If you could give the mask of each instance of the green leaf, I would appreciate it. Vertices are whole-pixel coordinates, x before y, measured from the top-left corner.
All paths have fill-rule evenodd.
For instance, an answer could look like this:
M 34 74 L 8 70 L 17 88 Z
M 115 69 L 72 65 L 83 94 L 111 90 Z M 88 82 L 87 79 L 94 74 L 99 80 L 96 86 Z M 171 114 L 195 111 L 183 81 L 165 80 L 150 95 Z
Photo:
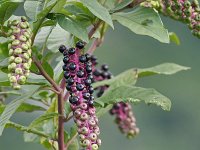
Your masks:
M 159 74 L 169 75 L 177 73 L 177 72 L 190 69 L 189 67 L 182 66 L 177 64 L 171 63 L 164 63 L 153 67 L 141 69 L 138 69 L 138 76 L 141 77 L 149 76 Z
M 58 116 L 58 113 L 47 113 L 43 115 L 42 115 L 34 120 L 29 126 L 29 128 L 40 126 L 40 124 L 45 123 L 43 122 L 50 119 L 54 119 L 53 118 Z
M 139 87 L 131 86 L 122 86 L 115 88 L 105 92 L 105 94 L 101 97 L 96 100 L 96 102 L 100 101 L 106 104 L 104 105 L 113 104 L 121 101 L 128 102 L 130 102 L 136 104 L 140 102 L 144 102 L 149 105 L 152 104 L 159 106 L 164 110 L 169 111 L 171 107 L 171 103 L 170 99 L 169 99 L 158 92 L 154 89 L 147 89 Z
M 16 111 L 17 112 L 27 112 L 40 111 L 44 111 L 45 109 L 43 107 L 31 104 L 27 103 L 22 103 L 18 108 Z M 0 114 L 2 114 L 2 113 L 6 107 L 6 105 L 2 104 L 0 104 Z
M 26 0 L 24 4 L 24 9 L 27 16 L 33 21 L 37 20 L 37 16 L 43 9 L 45 0 L 36 1 L 34 0 Z
M 30 73 L 29 77 L 28 78 L 26 83 L 29 84 L 44 85 L 48 85 L 49 84 L 47 80 L 41 75 L 37 75 L 37 74 Z
M 170 41 L 176 43 L 174 44 L 180 45 L 180 40 L 178 36 L 177 37 L 176 33 L 172 32 L 169 32 Z
M 112 9 L 112 13 L 114 11 L 117 11 L 125 7 L 133 2 L 133 0 L 123 0 L 123 1 L 115 6 L 116 7 Z
M 10 82 L 8 80 L 8 75 L 5 73 L 1 71 L 0 72 L 0 86 L 9 86 L 10 84 Z
M 97 0 L 80 0 L 95 16 L 104 21 L 108 24 L 114 29 L 114 28 L 113 24 L 112 19 L 107 9 L 100 4 L 99 4 Z
M 124 85 L 132 85 L 136 83 L 138 75 L 137 70 L 130 69 L 116 76 L 111 79 L 108 80 L 104 80 L 99 82 L 94 83 L 93 86 L 94 88 L 105 85 L 109 85 L 113 87 L 113 88 L 116 87 Z
M 0 4 L 0 25 L 2 25 L 3 27 L 4 22 L 8 19 L 10 18 L 13 13 L 17 8 L 19 6 L 20 2 L 22 2 L 21 0 L 17 0 L 13 1 L 9 0 L 5 2 Z
M 86 27 L 83 26 L 82 23 L 72 18 L 66 17 L 63 15 L 57 15 L 57 19 L 58 23 L 62 28 L 70 33 L 71 33 L 75 36 L 86 42 L 88 42 L 89 41 L 88 36 L 87 30 Z
M 110 105 L 106 105 L 105 108 L 99 108 L 97 109 L 97 113 L 96 114 L 98 118 L 102 116 L 110 110 L 113 106 L 112 104 L 108 104 Z
M 33 86 L 34 85 L 30 86 L 22 86 L 27 88 L 26 89 L 23 93 L 24 94 L 18 97 L 14 100 L 12 101 L 8 104 L 0 117 L 0 136 L 1 136 L 3 131 L 6 124 L 9 120 L 11 117 L 24 101 L 28 99 L 38 88 L 38 86 Z
M 79 143 L 77 139 L 74 139 L 72 143 L 69 145 L 68 150 L 79 150 Z
M 140 7 L 130 12 L 121 12 L 112 14 L 113 20 L 117 20 L 119 23 L 128 28 L 133 32 L 134 32 L 137 34 L 143 35 L 147 35 L 152 37 L 164 43 L 169 43 L 169 37 L 167 29 L 165 29 L 159 15 L 154 9 Z

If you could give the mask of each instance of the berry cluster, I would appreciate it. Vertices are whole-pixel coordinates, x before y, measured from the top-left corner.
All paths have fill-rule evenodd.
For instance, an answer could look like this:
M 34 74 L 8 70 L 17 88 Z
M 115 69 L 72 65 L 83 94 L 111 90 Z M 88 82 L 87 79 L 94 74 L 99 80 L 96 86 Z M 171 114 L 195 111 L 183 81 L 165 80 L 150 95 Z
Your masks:
M 199 5 L 198 0 L 195 0 L 191 2 L 188 0 L 152 0 L 148 0 L 141 5 L 148 7 L 152 7 L 156 9 L 163 14 L 171 17 L 174 19 L 182 21 L 188 24 L 188 26 L 191 30 L 193 34 L 199 38 L 200 38 L 200 9 Z
M 64 73 L 64 77 L 66 80 L 66 88 L 69 92 L 70 93 L 69 102 L 71 103 L 71 107 L 73 112 L 74 120 L 78 128 L 79 138 L 80 136 L 80 142 L 81 146 L 85 148 L 87 150 L 97 150 L 101 144 L 101 140 L 98 137 L 100 133 L 100 131 L 98 125 L 98 119 L 95 114 L 96 110 L 94 106 L 93 105 L 94 96 L 93 95 L 94 90 L 92 86 L 91 86 L 93 78 L 92 72 L 92 68 L 91 57 L 89 54 L 81 54 L 83 53 L 82 49 L 84 48 L 84 43 L 80 41 L 76 43 L 76 47 L 67 49 L 64 45 L 60 46 L 59 50 L 64 56 L 63 60 L 64 64 L 63 67 Z
M 128 103 L 120 102 L 116 104 L 115 104 L 111 110 L 110 109 L 110 114 L 112 115 L 116 115 L 116 117 L 115 121 L 118 125 L 119 128 L 122 133 L 126 134 L 128 138 L 131 138 L 135 136 L 139 133 L 139 128 L 137 128 L 136 124 L 136 120 L 132 111 L 132 108 L 130 104 Z
M 110 114 L 116 116 L 116 118 L 115 120 L 118 125 L 119 129 L 124 133 L 126 134 L 128 138 L 129 138 L 133 137 L 139 133 L 139 128 L 136 127 L 136 120 L 133 114 L 131 106 L 129 103 L 120 102 L 116 104 L 115 104 L 111 110 L 110 109 Z M 105 64 L 101 66 L 101 68 L 100 69 L 96 68 L 97 60 L 97 59 L 94 55 L 92 60 L 93 66 L 93 73 L 95 81 L 95 82 L 104 80 L 113 78 L 112 77 L 112 73 L 109 70 L 109 66 Z M 101 97 L 105 91 L 110 87 L 106 85 L 105 85 L 94 90 L 98 90 L 97 95 L 97 97 Z
M 27 21 L 26 17 L 21 17 L 21 21 L 17 20 L 9 21 L 8 23 L 8 27 L 10 28 L 8 32 L 10 37 L 10 43 L 8 44 L 9 54 L 9 62 L 8 69 L 10 73 L 8 75 L 10 81 L 14 89 L 20 89 L 20 85 L 25 83 L 26 80 L 29 75 L 30 71 L 29 69 L 31 65 L 32 60 L 31 57 L 31 51 L 32 53 L 31 46 L 31 38 L 32 32 L 30 28 L 29 29 L 29 24 Z

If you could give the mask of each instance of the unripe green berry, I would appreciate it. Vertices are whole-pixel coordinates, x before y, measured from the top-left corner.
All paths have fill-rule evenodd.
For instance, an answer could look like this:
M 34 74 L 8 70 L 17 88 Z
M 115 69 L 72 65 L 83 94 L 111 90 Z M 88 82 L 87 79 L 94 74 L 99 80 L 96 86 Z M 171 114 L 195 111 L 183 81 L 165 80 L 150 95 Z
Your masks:
M 20 64 L 18 63 L 22 63 L 22 58 L 20 57 L 16 57 L 15 59 L 15 63 Z
M 14 62 L 15 58 L 14 56 L 10 56 L 9 59 L 9 63 L 10 63 Z
M 12 34 L 13 30 L 11 29 L 10 28 L 7 32 L 8 36 L 10 36 Z
M 28 38 L 30 38 L 30 34 L 28 32 L 24 32 L 24 36 Z
M 22 29 L 26 29 L 27 27 L 27 26 L 26 22 L 22 22 L 21 21 L 20 26 Z
M 197 21 L 200 21 L 200 14 L 197 14 L 195 18 Z
M 16 68 L 17 64 L 16 66 L 16 63 L 10 63 L 12 64 L 8 65 L 8 70 L 11 71 Z
M 87 113 L 82 113 L 80 117 L 81 121 L 82 119 L 83 121 L 88 119 L 88 117 Z
M 12 25 L 17 26 L 19 23 L 19 21 L 17 20 L 13 20 L 12 23 Z
M 98 150 L 98 145 L 96 144 L 92 144 L 92 150 Z
M 27 20 L 28 19 L 24 16 L 22 16 L 21 19 L 22 22 L 26 22 Z
M 21 46 L 23 50 L 28 50 L 29 48 L 27 44 L 22 44 L 22 46 Z
M 81 134 L 79 134 L 79 137 L 81 141 L 85 139 L 85 135 Z
M 28 63 L 24 63 L 23 66 L 25 70 L 29 70 L 30 67 Z
M 11 35 L 10 37 L 11 41 L 14 41 L 16 39 L 14 35 Z
M 87 127 L 83 127 L 79 130 L 82 130 L 80 132 L 83 134 L 88 134 L 89 131 Z
M 20 44 L 20 41 L 19 40 L 15 40 L 12 42 L 12 46 L 16 46 Z
M 24 84 L 26 81 L 26 77 L 24 76 L 20 76 L 20 78 L 18 80 L 19 84 Z
M 16 83 L 17 81 L 16 77 L 15 76 L 11 76 L 10 75 L 9 80 L 11 83 Z
M 20 68 L 16 68 L 15 71 L 16 74 L 21 75 L 23 74 L 23 70 Z
M 24 73 L 25 77 L 28 77 L 30 75 L 30 71 L 28 70 L 26 70 L 25 75 Z
M 86 147 L 90 145 L 91 144 L 89 140 L 88 139 L 84 139 L 86 140 L 82 141 L 81 145 L 84 147 Z
M 185 1 L 184 4 L 185 7 L 188 8 L 192 5 L 191 4 L 189 1 Z
M 17 48 L 14 50 L 14 54 L 17 54 L 15 55 L 20 54 L 22 53 L 22 49 L 21 48 Z
M 27 41 L 27 38 L 25 36 L 21 35 L 19 38 L 20 41 L 25 42 Z
M 13 55 L 14 50 L 12 48 L 11 50 L 10 48 L 9 53 L 10 56 Z
M 32 59 L 29 59 L 28 62 L 28 63 L 30 67 L 32 63 Z
M 8 49 L 11 49 L 12 45 L 9 43 L 8 45 Z
M 13 88 L 16 90 L 18 90 L 22 87 L 19 85 L 13 85 Z
M 29 57 L 28 53 L 24 53 L 23 55 L 23 59 L 24 58 L 27 60 L 29 60 L 30 57 Z
M 31 57 L 32 51 L 30 48 L 27 52 L 30 57 Z
M 17 34 L 21 32 L 22 31 L 18 28 L 17 27 L 13 28 L 12 32 L 15 34 Z

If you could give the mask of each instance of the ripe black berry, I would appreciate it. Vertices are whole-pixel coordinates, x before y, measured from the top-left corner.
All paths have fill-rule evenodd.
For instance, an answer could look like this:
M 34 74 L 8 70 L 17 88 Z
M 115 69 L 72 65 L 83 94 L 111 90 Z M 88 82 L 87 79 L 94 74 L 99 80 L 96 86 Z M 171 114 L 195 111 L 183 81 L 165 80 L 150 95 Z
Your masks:
M 91 56 L 91 61 L 96 61 L 97 59 L 98 58 L 94 55 Z
M 68 70 L 67 65 L 65 63 L 63 66 L 63 70 L 66 71 Z
M 84 89 L 84 85 L 79 83 L 77 83 L 76 86 L 76 88 L 78 91 L 82 91 Z
M 92 71 L 92 67 L 90 65 L 86 65 L 86 69 L 87 73 L 91 73 Z
M 64 75 L 65 79 L 68 79 L 70 77 L 70 73 L 66 71 L 65 70 Z
M 89 106 L 93 106 L 94 105 L 94 101 L 90 101 L 92 100 L 88 101 Z
M 63 59 L 64 64 L 65 63 L 68 63 L 69 61 L 69 57 L 67 56 L 66 55 Z
M 107 71 L 108 71 L 109 68 L 108 65 L 105 64 L 101 66 L 102 70 Z
M 77 71 L 77 77 L 82 78 L 84 76 L 84 72 L 82 70 L 78 70 L 80 71 Z
M 92 82 L 91 79 L 87 79 L 84 81 L 86 86 L 90 86 Z
M 68 51 L 64 51 L 63 54 L 64 56 L 68 55 Z
M 67 85 L 73 85 L 74 83 L 74 79 L 72 78 L 70 78 L 65 81 L 69 84 Z
M 98 69 L 97 69 L 93 72 L 94 76 L 98 76 L 97 77 L 101 75 L 102 73 L 102 71 Z
M 69 102 L 72 104 L 77 104 L 78 100 L 78 97 L 74 96 L 70 96 L 69 98 Z
M 86 56 L 82 55 L 79 57 L 79 61 L 83 63 L 87 61 L 87 60 Z
M 85 99 L 89 99 L 90 97 L 90 93 L 83 93 L 83 98 Z
M 74 70 L 76 69 L 76 64 L 73 62 L 69 64 L 69 69 L 73 71 Z
M 80 49 L 83 49 L 84 47 L 84 43 L 81 41 L 80 41 L 76 43 L 76 47 Z
M 70 48 L 68 51 L 69 54 L 71 55 L 75 54 L 75 48 Z
M 90 94 L 92 94 L 94 92 L 94 88 L 91 86 L 90 85 L 89 89 L 88 89 Z
M 59 47 L 59 50 L 62 54 L 67 48 L 63 45 L 62 45 Z
M 72 90 L 72 87 L 71 86 L 67 84 L 66 87 L 67 90 L 70 91 Z
M 85 56 L 87 60 L 87 61 L 91 59 L 91 55 L 87 53 L 86 52 Z

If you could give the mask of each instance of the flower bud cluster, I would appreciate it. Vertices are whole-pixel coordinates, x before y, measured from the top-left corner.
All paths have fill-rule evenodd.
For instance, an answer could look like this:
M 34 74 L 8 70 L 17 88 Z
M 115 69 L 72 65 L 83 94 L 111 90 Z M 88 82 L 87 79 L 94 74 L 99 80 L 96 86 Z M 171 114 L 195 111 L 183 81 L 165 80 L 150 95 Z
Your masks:
M 127 135 L 128 138 L 132 138 L 133 137 L 139 133 L 139 128 L 136 127 L 136 120 L 134 114 L 133 114 L 131 105 L 129 103 L 119 102 L 120 103 L 116 103 L 110 111 L 111 116 L 112 115 L 115 115 L 115 121 L 117 124 L 121 132 Z M 104 80 L 113 78 L 112 77 L 112 75 L 109 71 L 109 68 L 107 64 L 102 65 L 100 69 L 95 68 L 97 63 L 96 64 L 97 59 L 95 56 L 91 56 L 96 59 L 94 59 L 92 60 L 93 66 L 93 73 L 95 81 L 95 82 Z M 101 97 L 105 91 L 110 87 L 106 85 L 104 86 L 102 86 L 95 90 L 98 90 L 97 95 L 97 97 Z
M 95 114 L 96 110 L 93 104 L 94 98 L 93 94 L 94 90 L 92 86 L 91 86 L 93 78 L 92 71 L 92 69 L 91 56 L 87 54 L 83 54 L 84 43 L 80 41 L 76 43 L 76 47 L 67 49 L 64 45 L 60 46 L 59 50 L 64 56 L 63 60 L 64 64 L 63 67 L 64 73 L 64 77 L 66 80 L 66 88 L 69 92 L 70 93 L 69 102 L 71 103 L 71 107 L 73 112 L 73 117 L 76 124 L 78 128 L 79 137 L 80 139 L 80 143 L 82 147 L 87 150 L 97 150 L 101 144 L 101 141 L 98 136 L 99 136 L 100 132 L 98 125 L 98 119 Z
M 131 105 L 128 103 L 120 102 L 116 104 L 115 104 L 111 110 L 110 109 L 110 114 L 117 116 L 116 117 L 115 122 L 117 123 L 119 128 L 122 133 L 126 134 L 128 138 L 131 138 L 137 135 L 138 133 L 139 135 L 139 129 L 136 125 L 136 120 L 134 114 L 133 114 Z
M 8 44 L 9 54 L 9 62 L 8 69 L 10 73 L 8 74 L 9 80 L 14 89 L 20 89 L 20 85 L 24 84 L 25 83 L 28 76 L 29 76 L 30 70 L 29 71 L 32 62 L 31 55 L 32 52 L 31 47 L 32 42 L 31 39 L 32 32 L 30 28 L 26 18 L 25 17 L 21 17 L 21 20 L 17 20 L 9 21 L 8 24 L 9 29 L 8 33 L 10 37 L 10 43 Z
M 198 0 L 195 0 L 191 2 L 188 0 L 152 0 L 148 0 L 143 3 L 142 2 L 142 6 L 155 8 L 156 9 L 163 14 L 171 17 L 174 19 L 182 21 L 187 24 L 193 34 L 199 38 L 200 38 L 200 9 L 199 5 Z

